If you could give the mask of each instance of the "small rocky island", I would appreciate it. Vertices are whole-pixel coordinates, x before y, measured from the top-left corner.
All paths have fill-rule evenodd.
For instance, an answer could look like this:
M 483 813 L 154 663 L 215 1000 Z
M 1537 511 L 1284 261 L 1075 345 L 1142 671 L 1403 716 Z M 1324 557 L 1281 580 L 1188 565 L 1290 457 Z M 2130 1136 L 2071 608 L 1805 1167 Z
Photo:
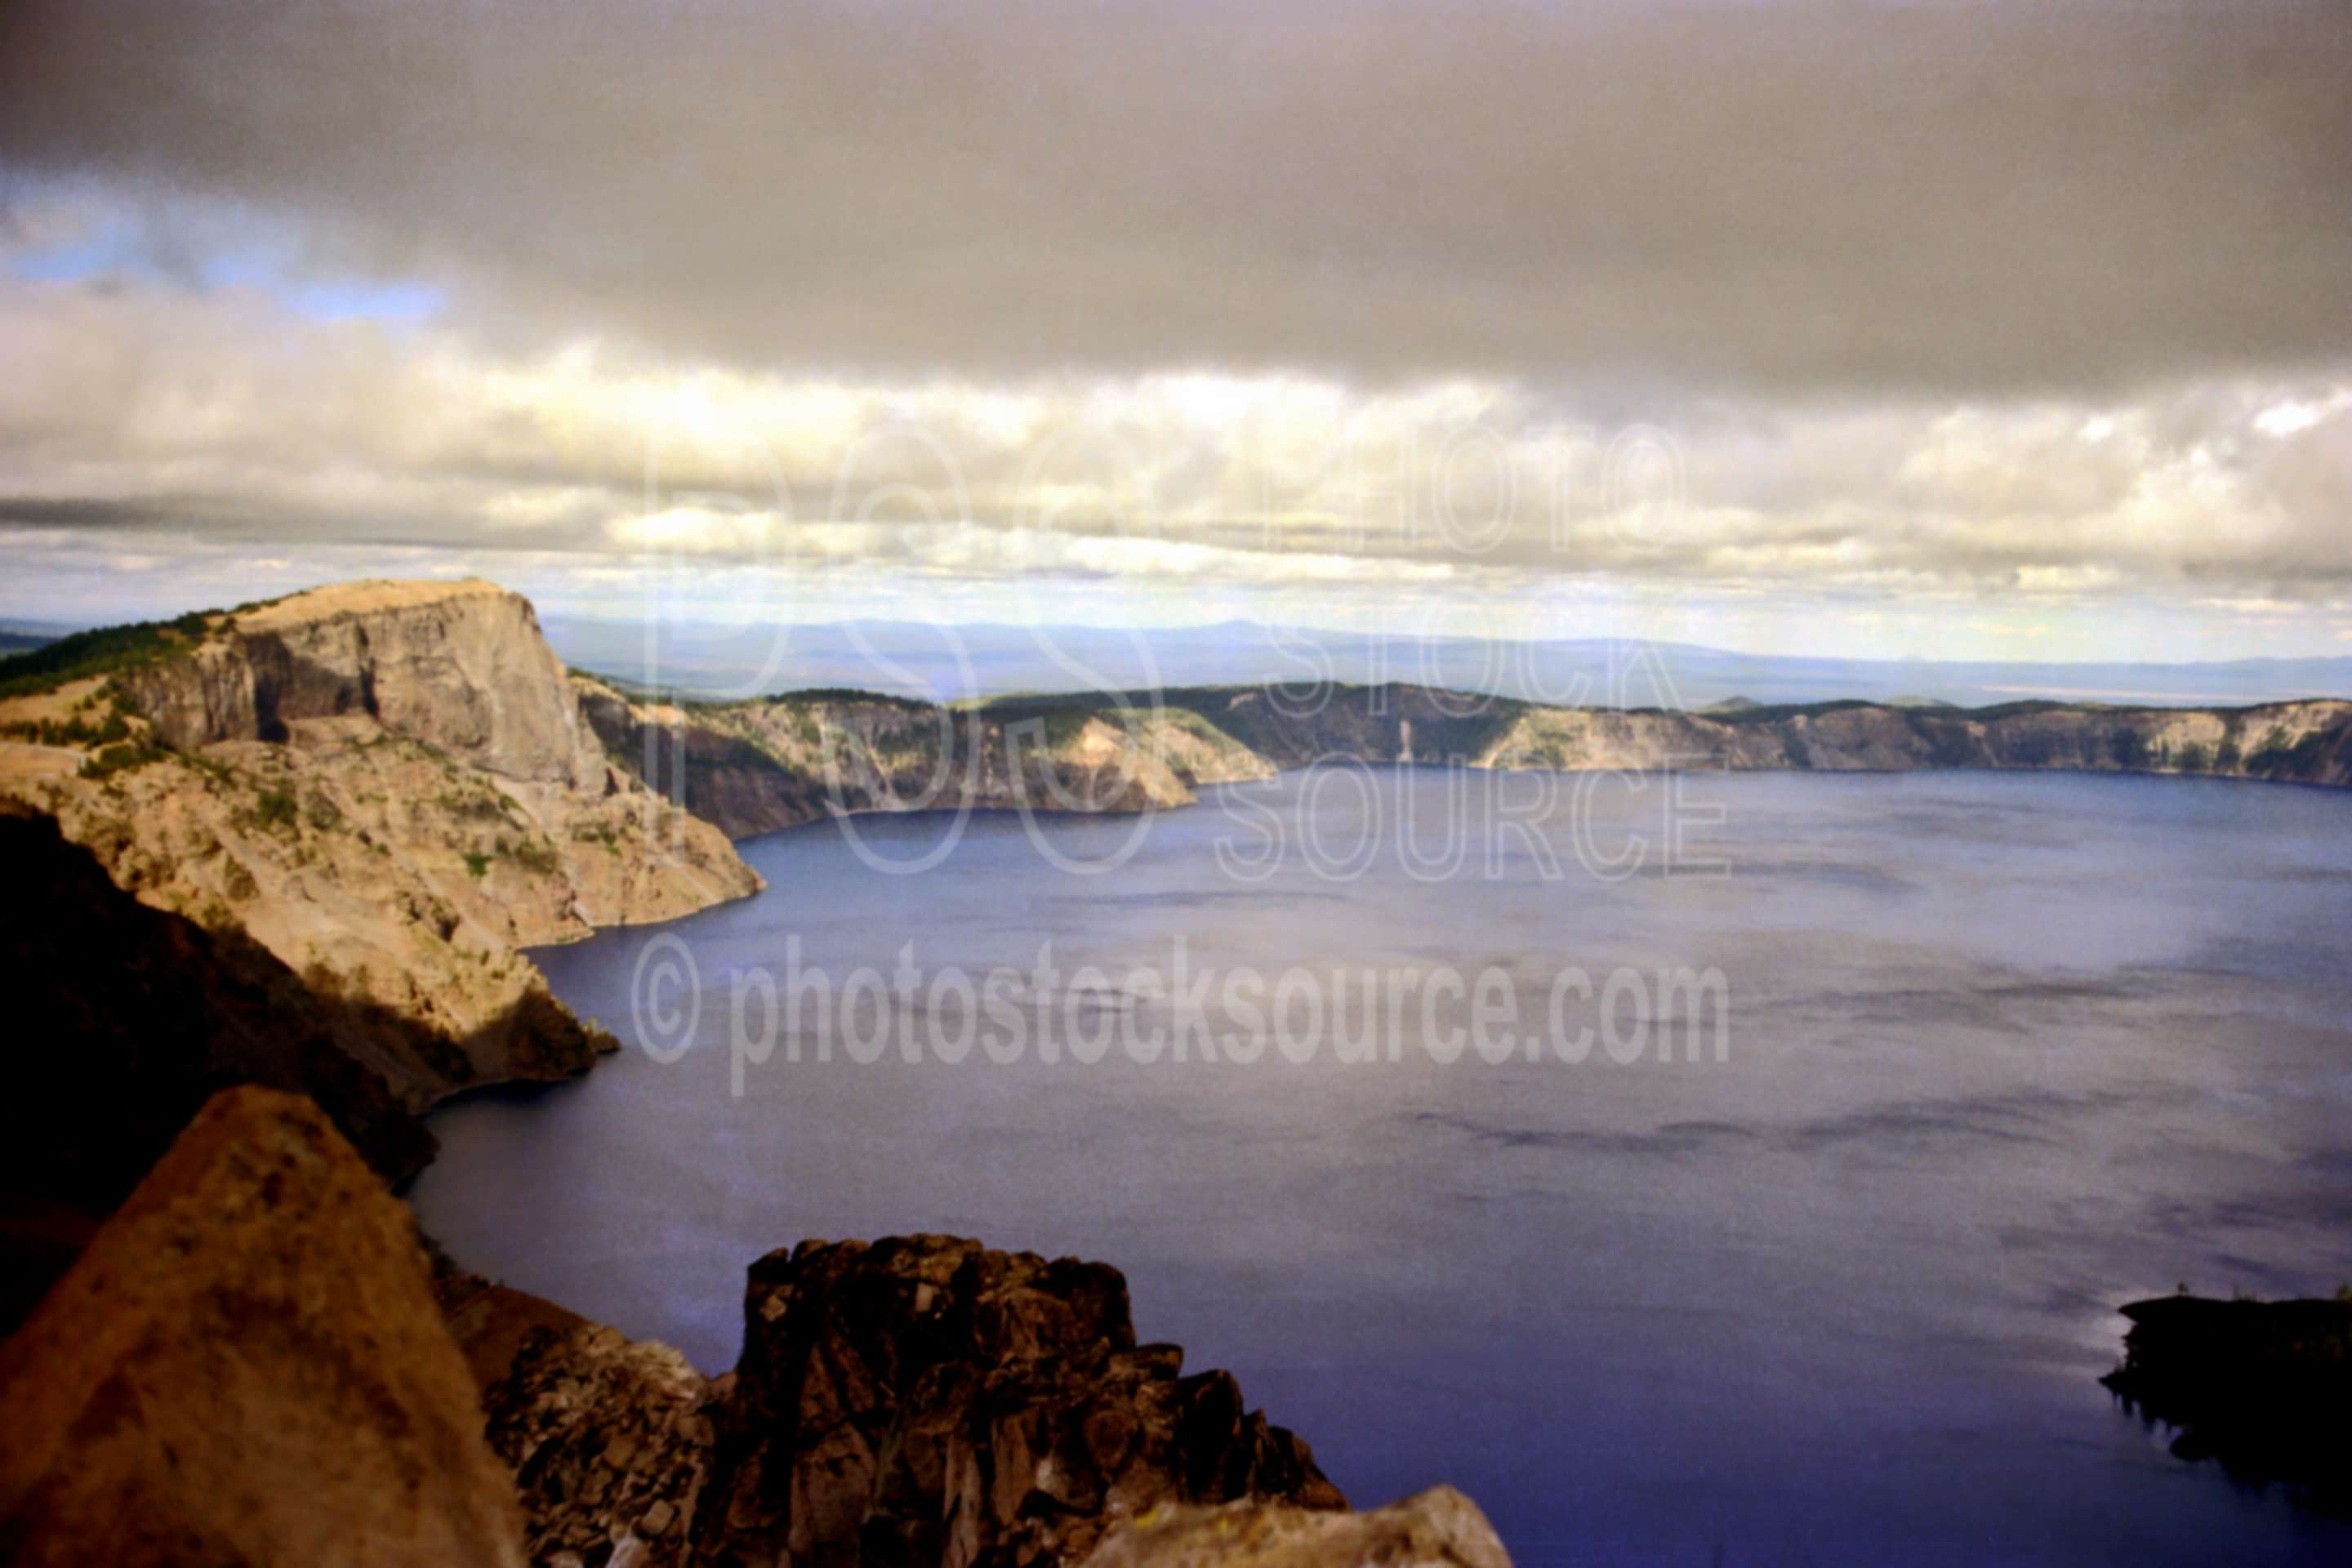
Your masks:
M 2341 1516 L 2352 1511 L 2352 1290 L 2333 1300 L 2220 1300 L 2183 1294 L 2133 1302 L 2120 1309 L 2130 1322 L 2123 1364 L 2103 1381 L 2133 1409 L 2178 1431 L 2171 1450 L 2184 1459 L 2214 1459 L 2233 1475 L 2253 1481 L 2283 1483 L 2310 1505 Z

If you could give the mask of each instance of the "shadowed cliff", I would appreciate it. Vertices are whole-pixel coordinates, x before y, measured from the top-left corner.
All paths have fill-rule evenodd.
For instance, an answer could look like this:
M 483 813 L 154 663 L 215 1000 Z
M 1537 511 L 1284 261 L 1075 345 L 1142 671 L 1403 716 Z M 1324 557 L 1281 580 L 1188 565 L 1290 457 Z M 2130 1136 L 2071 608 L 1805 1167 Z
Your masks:
M 483 1053 L 543 1052 L 581 1035 L 577 1020 L 519 1008 L 488 1026 L 510 1041 L 450 1040 L 391 1008 L 318 989 L 238 929 L 213 929 L 142 903 L 110 881 L 87 849 L 63 840 L 55 820 L 0 800 L 0 862 L 11 868 L 11 896 L 0 909 L 0 962 L 16 983 L 16 1045 L 9 1090 L 0 1102 L 0 1332 L 13 1326 L 215 1091 L 253 1083 L 309 1095 L 385 1180 L 400 1184 L 429 1162 L 436 1146 L 404 1096 L 368 1062 L 417 1058 L 457 1064 Z M 595 1047 L 583 1037 L 573 1059 L 543 1061 L 550 1073 L 582 1070 Z
M 520 1518 L 510 1479 L 486 1447 L 474 1383 L 436 1313 L 411 1217 L 307 1100 L 246 1087 L 210 1101 L 26 1324 L 0 1348 L 0 1405 L 9 1415 L 0 1452 L 0 1560 L 31 1568 L 230 1568 L 337 1563 L 354 1568 L 520 1564 Z

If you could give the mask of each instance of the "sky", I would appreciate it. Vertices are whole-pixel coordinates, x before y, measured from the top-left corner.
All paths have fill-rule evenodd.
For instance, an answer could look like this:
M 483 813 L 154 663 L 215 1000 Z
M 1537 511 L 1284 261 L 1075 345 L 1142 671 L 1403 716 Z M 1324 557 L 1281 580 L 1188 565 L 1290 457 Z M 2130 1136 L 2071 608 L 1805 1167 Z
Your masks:
M 793 622 L 870 616 L 1163 626 L 1225 620 L 1522 637 L 1647 636 L 1756 651 L 1928 658 L 2168 659 L 2352 653 L 2352 9 L 2336 0 L 2055 0 L 1145 3 L 157 5 L 98 3 L 0 9 L 0 616 L 92 622 L 242 601 L 336 577 L 481 574 L 531 594 L 545 612 Z

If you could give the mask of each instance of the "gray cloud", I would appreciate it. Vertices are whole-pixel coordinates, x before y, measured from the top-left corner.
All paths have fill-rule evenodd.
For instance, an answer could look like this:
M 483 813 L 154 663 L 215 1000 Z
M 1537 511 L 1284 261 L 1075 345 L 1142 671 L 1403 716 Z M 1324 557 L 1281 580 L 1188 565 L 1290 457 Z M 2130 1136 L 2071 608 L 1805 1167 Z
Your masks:
M 1129 5 L 442 6 L 13 5 L 0 23 L 0 159 L 21 175 L 89 181 L 145 205 L 158 268 L 275 224 L 315 267 L 439 280 L 468 331 L 516 351 L 588 330 L 688 359 L 993 375 L 1175 365 L 1295 366 L 1373 382 L 1457 374 L 1605 385 L 1633 402 L 1659 385 L 1811 395 L 1900 388 L 1972 396 L 2099 392 L 2206 374 L 2288 374 L 2351 358 L 2352 34 L 2340 4 L 1837 5 L 1170 4 Z

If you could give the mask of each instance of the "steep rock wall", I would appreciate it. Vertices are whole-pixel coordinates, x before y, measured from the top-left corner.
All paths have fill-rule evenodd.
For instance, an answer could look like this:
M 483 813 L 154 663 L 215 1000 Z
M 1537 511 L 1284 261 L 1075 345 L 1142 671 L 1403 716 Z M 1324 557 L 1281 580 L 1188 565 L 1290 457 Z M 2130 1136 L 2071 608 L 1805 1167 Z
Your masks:
M 529 601 L 483 580 L 449 583 L 361 582 L 320 588 L 226 617 L 188 658 L 138 670 L 126 678 L 134 700 L 166 743 L 184 751 L 229 740 L 279 741 L 295 721 L 361 714 L 456 758 L 506 778 L 584 789 L 601 788 L 604 765 L 559 661 L 546 645 Z

